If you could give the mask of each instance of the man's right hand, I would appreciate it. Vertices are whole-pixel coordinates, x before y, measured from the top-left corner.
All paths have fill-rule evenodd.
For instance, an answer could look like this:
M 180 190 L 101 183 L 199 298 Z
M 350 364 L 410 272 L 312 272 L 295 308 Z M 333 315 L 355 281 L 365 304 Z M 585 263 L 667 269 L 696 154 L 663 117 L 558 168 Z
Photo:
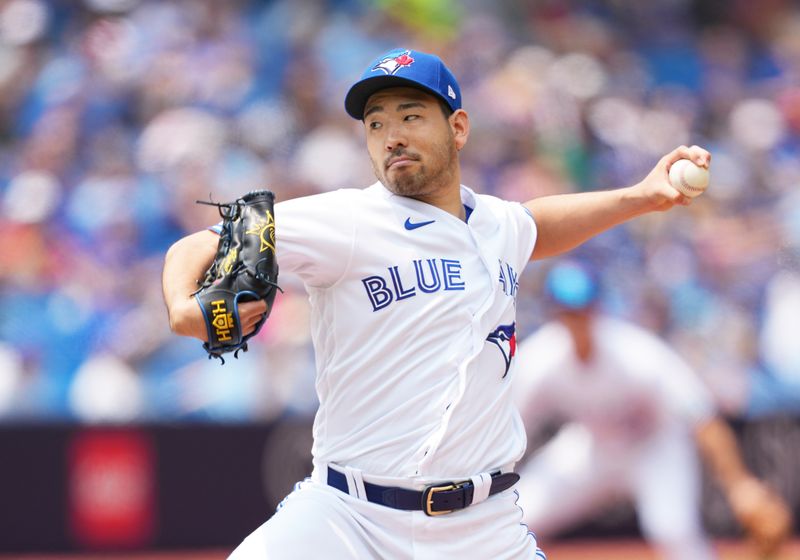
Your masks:
M 267 311 L 267 303 L 263 300 L 262 300 L 244 302 L 239 304 L 239 315 L 242 325 L 243 334 L 247 335 L 253 332 L 256 326 Z
M 651 211 L 665 211 L 676 205 L 688 206 L 691 202 L 690 198 L 682 194 L 670 185 L 669 178 L 669 169 L 673 164 L 681 159 L 689 159 L 699 166 L 707 168 L 710 164 L 711 154 L 703 148 L 695 145 L 690 147 L 680 146 L 662 158 L 644 179 L 634 187 L 641 193 L 648 202 Z

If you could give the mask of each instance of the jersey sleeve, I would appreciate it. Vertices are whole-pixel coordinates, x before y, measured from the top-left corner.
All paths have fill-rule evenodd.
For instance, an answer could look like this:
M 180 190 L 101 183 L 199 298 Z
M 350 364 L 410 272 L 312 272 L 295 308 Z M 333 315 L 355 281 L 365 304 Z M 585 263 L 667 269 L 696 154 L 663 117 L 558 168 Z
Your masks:
M 537 229 L 535 221 L 532 214 L 523 204 L 516 202 L 509 202 L 508 210 L 515 229 L 515 235 L 519 242 L 518 265 L 519 269 L 524 268 L 525 264 L 530 260 L 537 238 Z
M 350 261 L 354 246 L 355 228 L 352 213 L 351 190 L 340 190 L 278 202 L 275 207 L 276 237 L 276 253 L 281 272 L 296 273 L 306 285 L 317 288 L 326 288 L 336 283 L 343 275 Z

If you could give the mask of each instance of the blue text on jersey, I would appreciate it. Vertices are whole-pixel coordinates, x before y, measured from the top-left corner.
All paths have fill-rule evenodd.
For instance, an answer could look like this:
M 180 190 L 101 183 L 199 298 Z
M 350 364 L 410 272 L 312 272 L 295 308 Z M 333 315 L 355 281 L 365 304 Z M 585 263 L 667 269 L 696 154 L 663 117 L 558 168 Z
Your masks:
M 511 266 L 511 265 L 502 261 L 499 261 L 499 282 L 502 284 L 504 293 L 509 296 L 515 297 L 519 286 L 518 275 Z
M 386 308 L 394 302 L 413 297 L 421 293 L 431 293 L 441 290 L 449 291 L 464 290 L 465 284 L 461 277 L 461 261 L 454 259 L 435 258 L 413 260 L 414 278 L 409 274 L 407 278 L 402 278 L 398 265 L 387 267 L 388 275 L 374 275 L 361 279 L 374 312 Z

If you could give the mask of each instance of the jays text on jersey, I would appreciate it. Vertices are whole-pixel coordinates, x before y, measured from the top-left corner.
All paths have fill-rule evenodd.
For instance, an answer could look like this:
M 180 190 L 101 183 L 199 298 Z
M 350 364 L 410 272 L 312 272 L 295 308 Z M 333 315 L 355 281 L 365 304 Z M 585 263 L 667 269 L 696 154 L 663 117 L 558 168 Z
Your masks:
M 299 274 L 310 295 L 313 337 L 317 366 L 316 388 L 321 403 L 314 424 L 314 461 L 316 470 L 328 463 L 349 466 L 377 476 L 438 480 L 460 479 L 492 469 L 509 468 L 524 452 L 525 432 L 509 393 L 515 346 L 515 313 L 518 276 L 531 256 L 536 237 L 534 220 L 522 205 L 475 193 L 462 185 L 461 196 L 469 217 L 466 222 L 434 206 L 394 194 L 378 183 L 364 189 L 348 189 L 280 202 L 276 207 L 277 255 L 281 271 Z

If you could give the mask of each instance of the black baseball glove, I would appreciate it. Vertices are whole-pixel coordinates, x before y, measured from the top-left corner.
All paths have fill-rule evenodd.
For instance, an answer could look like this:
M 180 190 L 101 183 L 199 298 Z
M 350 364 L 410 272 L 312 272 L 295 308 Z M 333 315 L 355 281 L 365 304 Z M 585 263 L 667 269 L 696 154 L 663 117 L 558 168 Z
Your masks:
M 278 267 L 275 252 L 274 193 L 264 190 L 251 192 L 233 202 L 223 204 L 203 201 L 197 202 L 217 206 L 223 219 L 221 232 L 216 256 L 194 296 L 202 309 L 206 323 L 208 339 L 203 345 L 210 357 L 220 358 L 223 364 L 222 354 L 232 351 L 237 358 L 239 350 L 247 351 L 247 341 L 259 331 L 270 313 L 277 290 Z M 252 333 L 243 336 L 238 309 L 239 302 L 265 299 L 268 309 Z

